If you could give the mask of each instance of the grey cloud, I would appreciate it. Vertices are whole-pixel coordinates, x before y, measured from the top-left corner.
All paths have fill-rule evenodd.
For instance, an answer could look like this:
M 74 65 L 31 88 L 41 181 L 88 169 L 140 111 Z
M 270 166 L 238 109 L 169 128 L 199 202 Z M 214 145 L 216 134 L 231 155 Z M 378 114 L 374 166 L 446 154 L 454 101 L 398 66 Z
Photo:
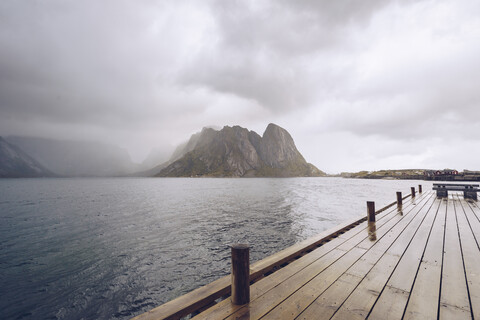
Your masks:
M 229 93 L 257 101 L 274 112 L 307 107 L 322 90 L 326 90 L 325 85 L 337 80 L 338 74 L 322 66 L 314 66 L 318 59 L 315 55 L 332 54 L 332 50 L 338 50 L 337 46 L 348 46 L 350 36 L 347 31 L 359 24 L 367 23 L 371 15 L 385 5 L 386 1 L 368 1 L 359 8 L 358 2 L 351 1 L 346 4 L 335 1 L 285 1 L 281 2 L 271 1 L 258 2 L 252 1 L 217 1 L 212 9 L 215 18 L 218 39 L 205 46 L 194 61 L 186 67 L 181 80 L 187 84 L 204 86 L 216 91 Z M 315 72 L 320 68 L 325 73 L 320 75 Z M 323 64 L 329 64 L 328 57 Z
M 167 44 L 172 50 L 165 50 L 165 42 L 175 38 L 167 23 L 155 23 L 157 18 L 161 21 L 170 18 L 167 6 L 142 3 L 108 1 L 83 3 L 72 1 L 4 1 L 0 11 L 10 13 L 1 21 L 0 45 L 0 104 L 2 113 L 5 117 L 14 115 L 21 118 L 46 119 L 52 122 L 97 124 L 120 123 L 128 119 L 129 125 L 139 123 L 163 116 L 175 117 L 182 113 L 188 113 L 193 109 L 201 111 L 203 98 L 193 94 L 195 102 L 185 99 L 185 90 L 170 86 L 166 91 L 164 82 L 157 83 L 169 72 L 173 72 L 178 61 L 174 60 L 179 52 L 172 41 Z
M 444 137 L 453 135 L 461 139 L 476 139 L 476 133 L 480 127 L 480 93 L 476 85 L 480 80 L 480 66 L 478 61 L 475 57 L 480 55 L 480 46 L 470 48 L 474 53 L 464 57 L 457 57 L 454 65 L 437 65 L 427 70 L 415 70 L 404 77 L 396 77 L 391 81 L 385 80 L 381 83 L 369 84 L 371 88 L 364 88 L 348 97 L 349 104 L 343 109 L 337 110 L 327 127 L 331 129 L 345 130 L 362 135 L 378 134 L 397 139 L 409 139 L 421 136 L 426 137 Z
M 480 32 L 478 28 L 478 1 L 465 0 L 436 2 L 407 0 L 329 1 L 325 0 L 277 1 L 112 1 L 23 1 L 5 0 L 0 2 L 0 135 L 29 133 L 43 135 L 107 136 L 137 147 L 139 139 L 153 148 L 157 142 L 178 141 L 207 125 L 237 125 L 262 128 L 270 122 L 282 122 L 287 129 L 319 134 L 334 133 L 345 139 L 344 131 L 359 139 L 380 136 L 383 142 L 412 140 L 419 136 L 448 138 L 446 130 L 459 139 L 474 139 L 480 123 L 480 95 L 476 87 L 480 80 Z M 425 48 L 429 44 L 415 38 L 420 32 L 428 40 L 439 42 L 438 52 L 426 50 L 417 54 L 416 47 Z M 432 20 L 422 24 L 415 20 L 426 16 Z M 305 133 L 303 145 L 314 139 Z M 439 16 L 428 16 L 438 9 Z
M 374 13 L 380 10 L 392 1 L 373 0 L 359 2 L 354 0 L 346 1 L 330 1 L 326 0 L 316 1 L 307 0 L 297 1 L 223 1 L 219 0 L 213 8 L 221 35 L 221 41 L 222 45 L 236 49 L 251 51 L 255 51 L 259 49 L 270 50 L 288 59 L 294 55 L 302 55 L 323 50 L 333 45 L 344 42 L 344 37 L 348 37 L 346 30 L 352 27 L 361 27 L 366 24 Z

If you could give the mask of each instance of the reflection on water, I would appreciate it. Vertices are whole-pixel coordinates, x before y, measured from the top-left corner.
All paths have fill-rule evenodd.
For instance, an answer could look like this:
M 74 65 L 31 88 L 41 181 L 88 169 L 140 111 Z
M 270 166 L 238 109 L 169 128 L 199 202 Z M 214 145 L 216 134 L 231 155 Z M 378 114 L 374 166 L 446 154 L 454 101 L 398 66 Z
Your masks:
M 397 207 L 397 213 L 403 216 L 403 206 L 402 204 L 398 206 Z
M 368 222 L 368 236 L 371 241 L 375 241 L 377 240 L 376 231 L 376 223 L 374 222 Z
M 330 178 L 260 179 L 120 179 L 0 179 L 0 297 L 0 308 L 4 319 L 83 319 L 128 319 L 134 316 L 229 273 L 229 245 L 233 243 L 249 243 L 252 263 L 304 239 L 319 233 L 351 218 L 365 215 L 365 200 L 375 200 L 378 208 L 394 201 L 396 190 L 409 190 L 414 181 L 357 180 Z

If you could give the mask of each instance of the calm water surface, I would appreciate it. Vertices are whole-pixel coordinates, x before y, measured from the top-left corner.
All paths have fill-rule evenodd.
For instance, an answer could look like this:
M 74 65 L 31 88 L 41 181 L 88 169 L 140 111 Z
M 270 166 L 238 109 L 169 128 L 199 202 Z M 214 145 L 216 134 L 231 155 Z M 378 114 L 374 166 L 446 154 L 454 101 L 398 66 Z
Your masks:
M 378 208 L 394 201 L 396 190 L 408 195 L 411 186 L 423 184 L 425 191 L 431 187 L 431 183 L 419 181 L 360 180 L 332 178 L 243 179 L 194 179 L 114 178 L 106 179 L 0 179 L 0 313 L 2 319 L 128 319 L 229 273 L 229 244 L 246 241 L 251 247 L 250 255 L 253 262 L 349 219 L 363 215 L 366 211 L 365 201 L 374 199 Z

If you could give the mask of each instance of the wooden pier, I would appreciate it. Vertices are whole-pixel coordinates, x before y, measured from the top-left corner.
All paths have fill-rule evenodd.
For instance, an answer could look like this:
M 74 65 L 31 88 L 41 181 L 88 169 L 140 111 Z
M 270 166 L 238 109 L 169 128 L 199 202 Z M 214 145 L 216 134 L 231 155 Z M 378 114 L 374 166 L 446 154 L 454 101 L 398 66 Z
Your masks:
M 375 213 L 375 222 L 368 222 L 367 217 L 348 222 L 316 237 L 295 245 L 250 266 L 250 303 L 235 306 L 230 299 L 230 277 L 225 277 L 136 317 L 135 319 L 178 319 L 190 314 L 196 319 L 435 319 L 480 319 L 480 208 L 476 201 L 463 198 L 463 194 L 452 192 L 445 198 L 437 198 L 434 192 L 430 191 L 402 197 L 397 194 L 398 201 Z

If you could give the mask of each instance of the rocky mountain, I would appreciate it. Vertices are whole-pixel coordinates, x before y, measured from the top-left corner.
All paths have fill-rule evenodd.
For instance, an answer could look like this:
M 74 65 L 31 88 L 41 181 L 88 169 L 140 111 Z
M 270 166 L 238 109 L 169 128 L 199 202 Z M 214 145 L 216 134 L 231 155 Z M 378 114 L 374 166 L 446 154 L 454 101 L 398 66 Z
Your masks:
M 26 137 L 11 136 L 6 138 L 7 141 L 17 146 L 23 150 L 49 170 L 60 176 L 120 176 L 139 171 L 140 167 L 132 162 L 127 151 L 119 147 L 99 142 L 83 141 L 73 141 Z
M 284 177 L 307 176 L 324 176 L 324 173 L 311 164 L 307 163 L 296 147 L 292 138 L 286 130 L 274 124 L 269 124 L 262 137 L 253 131 L 237 126 L 232 127 L 226 126 L 220 130 L 215 130 L 211 128 L 205 128 L 199 133 L 193 136 L 183 148 L 175 153 L 171 162 L 155 176 L 161 177 L 182 177 L 201 176 L 224 177 Z
M 8 142 L 0 136 L 0 177 L 5 178 L 32 177 L 48 177 L 53 176 L 53 173 L 48 170 L 18 147 Z
M 171 156 L 169 160 L 170 163 L 175 161 L 179 159 L 187 153 L 194 150 L 197 143 L 200 138 L 201 134 L 201 132 L 197 132 L 191 136 L 189 140 L 179 145 L 175 150 Z M 208 128 L 204 128 L 204 130 L 213 130 L 215 129 Z
M 168 166 L 175 161 L 179 159 L 189 152 L 193 150 L 202 132 L 199 132 L 192 135 L 189 140 L 184 142 L 177 146 L 173 152 L 170 156 L 167 161 L 161 161 L 163 162 L 158 161 L 159 164 L 146 170 L 134 174 L 132 175 L 137 176 L 148 177 L 155 176 L 162 170 Z

